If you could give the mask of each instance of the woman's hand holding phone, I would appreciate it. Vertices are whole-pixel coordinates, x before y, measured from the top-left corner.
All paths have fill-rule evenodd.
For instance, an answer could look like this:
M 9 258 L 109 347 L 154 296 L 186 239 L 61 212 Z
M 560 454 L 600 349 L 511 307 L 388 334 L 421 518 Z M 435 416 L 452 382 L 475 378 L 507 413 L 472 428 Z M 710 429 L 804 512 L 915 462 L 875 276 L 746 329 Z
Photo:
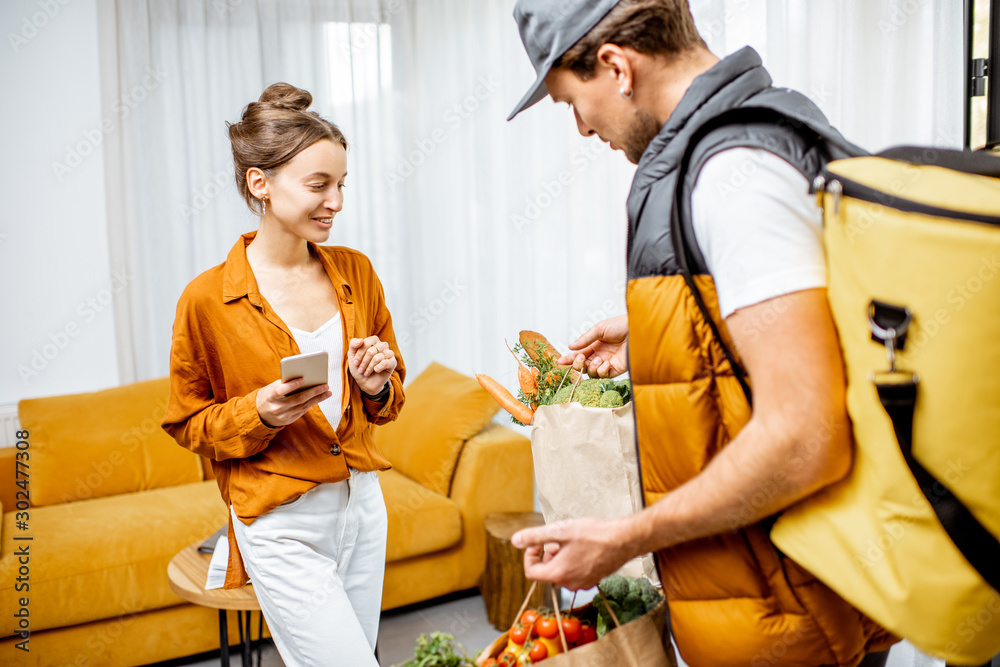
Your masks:
M 388 343 L 382 341 L 376 336 L 371 336 L 363 339 L 357 338 L 350 340 L 347 356 L 350 372 L 355 381 L 363 392 L 370 395 L 377 395 L 383 388 L 397 365 L 397 361 Z
M 307 412 L 311 407 L 332 396 L 328 384 L 317 385 L 297 392 L 304 382 L 304 378 L 295 378 L 288 382 L 284 382 L 280 379 L 259 389 L 256 398 L 256 407 L 261 420 L 264 424 L 272 428 L 291 424 Z

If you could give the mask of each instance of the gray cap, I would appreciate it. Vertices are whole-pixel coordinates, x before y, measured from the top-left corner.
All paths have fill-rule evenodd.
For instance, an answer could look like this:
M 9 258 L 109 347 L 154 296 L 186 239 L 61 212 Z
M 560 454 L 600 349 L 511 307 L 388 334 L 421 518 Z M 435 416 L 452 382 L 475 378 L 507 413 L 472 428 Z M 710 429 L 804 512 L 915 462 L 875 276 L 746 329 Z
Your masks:
M 514 9 L 514 16 L 525 48 L 537 74 L 537 79 L 509 116 L 509 121 L 520 112 L 538 102 L 548 94 L 544 80 L 556 61 L 601 21 L 619 1 L 617 0 L 600 0 L 589 2 L 585 0 L 518 0 Z

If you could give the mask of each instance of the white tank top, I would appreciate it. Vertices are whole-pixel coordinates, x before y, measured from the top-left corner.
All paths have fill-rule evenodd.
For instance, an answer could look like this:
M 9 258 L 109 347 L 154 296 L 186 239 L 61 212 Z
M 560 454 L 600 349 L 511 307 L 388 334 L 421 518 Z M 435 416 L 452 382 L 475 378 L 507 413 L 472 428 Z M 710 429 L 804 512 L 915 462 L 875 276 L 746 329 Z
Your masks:
M 319 406 L 335 431 L 338 427 L 342 417 L 343 380 L 342 375 L 342 367 L 345 360 L 345 353 L 343 347 L 343 334 L 340 312 L 313 332 L 308 332 L 288 327 L 302 354 L 323 351 L 329 353 L 329 368 L 328 372 L 329 388 L 333 395 L 329 398 L 320 402 Z

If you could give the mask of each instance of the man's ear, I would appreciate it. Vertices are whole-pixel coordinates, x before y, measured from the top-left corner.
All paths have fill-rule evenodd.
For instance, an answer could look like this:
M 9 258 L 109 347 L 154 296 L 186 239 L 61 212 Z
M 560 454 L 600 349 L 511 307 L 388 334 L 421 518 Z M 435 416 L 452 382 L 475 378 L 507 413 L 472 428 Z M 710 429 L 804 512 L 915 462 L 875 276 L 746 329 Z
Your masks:
M 266 176 L 260 168 L 256 167 L 252 167 L 247 170 L 246 175 L 247 187 L 249 191 L 255 198 L 260 199 L 265 198 L 268 193 L 268 181 Z
M 633 69 L 632 64 L 623 48 L 615 44 L 607 43 L 598 48 L 597 55 L 597 67 L 599 76 L 612 76 L 619 90 L 628 92 L 632 90 Z

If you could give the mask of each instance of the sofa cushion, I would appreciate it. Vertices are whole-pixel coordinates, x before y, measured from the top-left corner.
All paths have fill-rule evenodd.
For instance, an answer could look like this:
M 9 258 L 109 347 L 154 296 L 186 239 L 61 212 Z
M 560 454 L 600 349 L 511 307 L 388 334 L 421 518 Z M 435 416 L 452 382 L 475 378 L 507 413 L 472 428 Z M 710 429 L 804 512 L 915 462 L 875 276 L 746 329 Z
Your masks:
M 169 389 L 168 378 L 161 378 L 96 392 L 23 400 L 18 404 L 21 427 L 29 431 L 31 466 L 31 502 L 36 507 L 192 483 L 203 480 L 200 458 L 178 444 L 159 427 L 166 408 Z
M 381 451 L 399 471 L 431 490 L 449 496 L 454 470 L 465 441 L 477 433 L 489 422 L 500 408 L 476 380 L 437 363 L 432 363 L 405 388 L 405 404 L 396 421 L 375 428 L 373 436 Z
M 396 470 L 379 471 L 379 477 L 388 510 L 388 530 L 387 563 L 435 552 L 456 545 L 462 537 L 462 518 L 458 506 L 451 500 L 422 486 Z
M 149 491 L 32 509 L 27 533 L 16 528 L 15 512 L 4 513 L 0 557 L 0 610 L 18 610 L 20 597 L 28 597 L 32 632 L 137 613 L 183 603 L 169 588 L 166 565 L 180 549 L 211 534 L 228 519 L 216 482 L 210 481 Z M 16 590 L 19 567 L 17 549 L 28 548 L 28 592 Z M 18 621 L 11 612 L 0 615 L 0 636 L 13 635 Z M 15 541 L 16 536 L 31 536 L 31 541 Z

